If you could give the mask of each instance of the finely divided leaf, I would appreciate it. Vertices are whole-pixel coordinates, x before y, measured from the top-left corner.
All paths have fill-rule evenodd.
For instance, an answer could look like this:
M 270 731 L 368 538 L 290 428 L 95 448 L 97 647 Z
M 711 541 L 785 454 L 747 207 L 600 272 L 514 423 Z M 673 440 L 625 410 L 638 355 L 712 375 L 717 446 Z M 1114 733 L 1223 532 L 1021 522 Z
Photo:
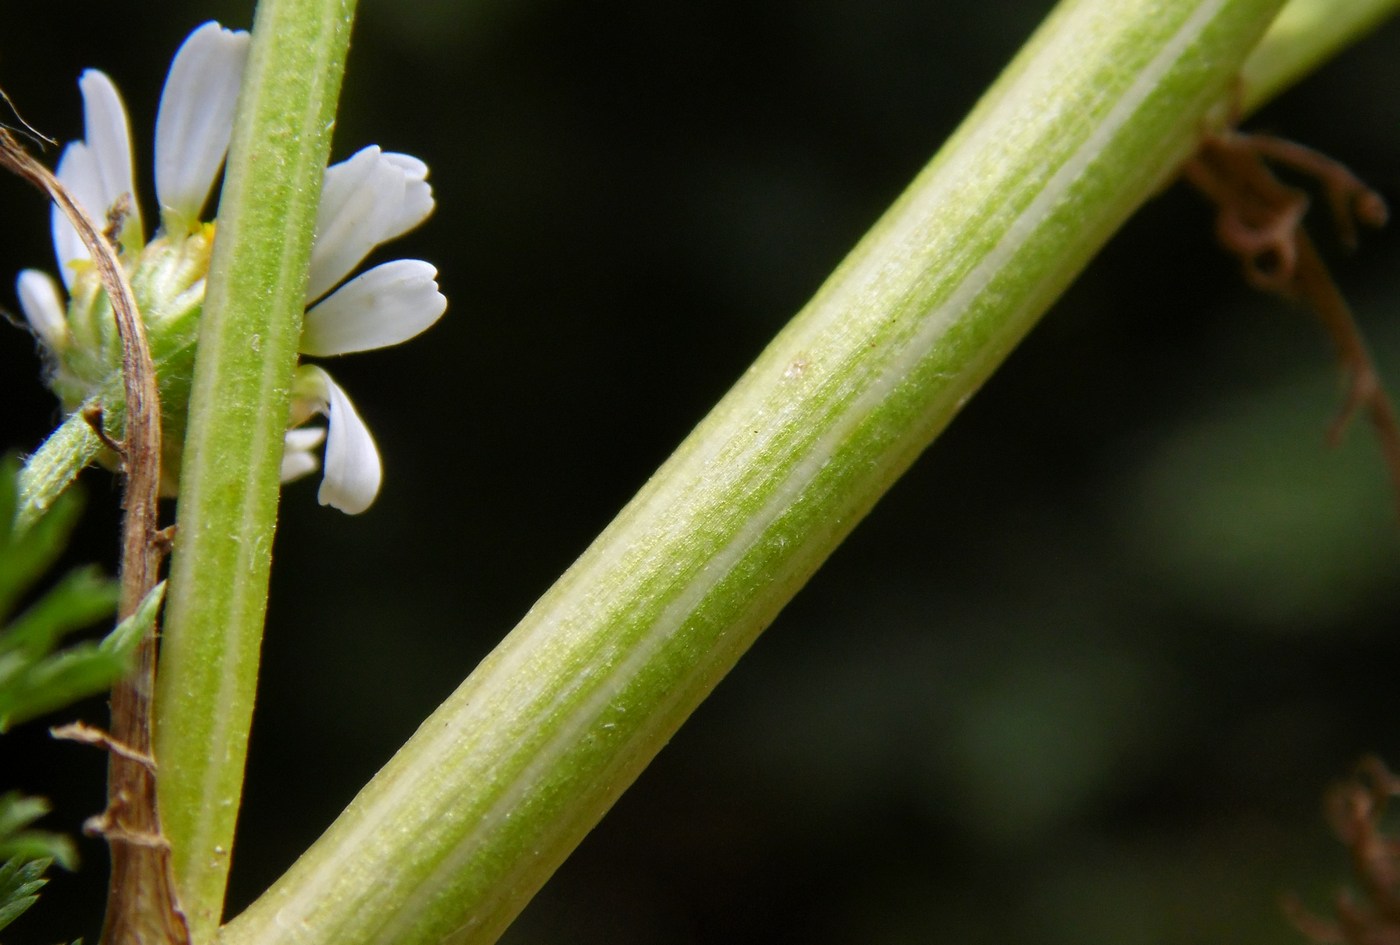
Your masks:
M 0 860 L 53 860 L 69 870 L 76 865 L 76 849 L 68 838 L 51 832 L 27 829 L 28 825 L 48 812 L 49 804 L 41 798 L 26 797 L 12 791 L 0 796 Z
M 65 495 L 47 515 L 27 527 L 19 527 L 13 519 L 17 501 L 17 462 L 8 458 L 0 464 L 0 731 L 109 688 L 126 670 L 135 643 L 154 620 L 155 607 L 143 607 L 144 618 L 134 626 L 123 624 L 101 643 L 85 642 L 60 649 L 61 639 L 110 615 L 116 606 L 118 586 L 92 568 L 76 569 L 6 625 L 16 604 L 62 551 L 78 511 L 78 501 Z
M 72 571 L 39 596 L 31 589 L 63 551 L 81 505 L 75 493 L 62 496 L 45 516 L 24 526 L 16 522 L 18 503 L 18 463 L 12 458 L 0 459 L 0 734 L 12 726 L 106 690 L 129 669 L 134 648 L 152 628 L 163 597 L 163 584 L 152 591 L 133 614 L 102 639 L 63 646 L 64 638 L 109 617 L 117 605 L 118 585 L 91 567 Z M 0 930 L 32 905 L 45 881 L 43 873 L 53 861 L 70 870 L 76 865 L 76 850 L 69 837 L 31 828 L 31 824 L 50 809 L 46 801 L 12 792 L 0 796 Z M 28 606 L 16 616 L 15 611 L 28 597 Z
M 0 866 L 0 930 L 2 930 L 27 909 L 37 900 L 37 892 L 47 881 L 41 876 L 49 864 L 48 859 L 25 860 L 15 856 Z

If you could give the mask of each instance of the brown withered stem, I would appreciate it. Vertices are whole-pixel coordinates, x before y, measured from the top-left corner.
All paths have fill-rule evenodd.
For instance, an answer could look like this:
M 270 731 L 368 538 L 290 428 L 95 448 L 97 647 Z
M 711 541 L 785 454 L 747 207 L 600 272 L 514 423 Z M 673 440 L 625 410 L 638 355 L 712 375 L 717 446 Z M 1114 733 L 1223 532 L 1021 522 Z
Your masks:
M 1365 898 L 1362 902 L 1347 890 L 1340 891 L 1335 899 L 1336 920 L 1324 918 L 1309 912 L 1294 895 L 1283 899 L 1284 911 L 1303 934 L 1321 945 L 1400 945 L 1400 841 L 1381 832 L 1381 821 L 1391 797 L 1400 795 L 1400 779 L 1393 775 L 1379 758 L 1370 755 L 1359 763 L 1354 777 L 1331 788 L 1326 798 L 1326 813 L 1336 835 L 1348 849 L 1355 878 Z
M 187 945 L 190 933 L 175 896 L 169 848 L 161 833 L 157 810 L 155 765 L 151 758 L 151 713 L 155 674 L 156 642 L 154 631 L 137 646 L 132 673 L 114 686 L 111 699 L 111 734 L 86 739 L 107 748 L 109 759 L 108 802 L 106 810 L 88 823 L 109 842 L 112 866 L 102 938 L 103 945 Z M 157 520 L 161 446 L 160 408 L 154 370 L 141 318 L 113 244 L 47 168 L 28 154 L 7 128 L 0 128 L 0 164 L 45 192 L 70 221 L 89 250 L 112 307 L 121 342 L 126 416 L 120 449 L 125 476 L 118 618 L 129 617 L 155 585 L 167 543 L 160 540 Z
M 1385 224 L 1388 214 L 1383 200 L 1344 166 L 1312 149 L 1270 136 L 1229 131 L 1205 137 L 1197 153 L 1183 166 L 1183 177 L 1217 205 L 1216 234 L 1225 248 L 1239 258 L 1245 279 L 1256 287 L 1310 308 L 1334 343 L 1347 387 L 1342 408 L 1329 430 L 1329 441 L 1336 444 L 1355 413 L 1365 410 L 1378 438 L 1400 512 L 1400 422 L 1350 309 L 1301 222 L 1310 206 L 1307 194 L 1280 181 L 1269 166 L 1270 161 L 1312 176 L 1322 186 L 1340 239 L 1350 248 L 1357 243 L 1358 224 L 1376 228 Z

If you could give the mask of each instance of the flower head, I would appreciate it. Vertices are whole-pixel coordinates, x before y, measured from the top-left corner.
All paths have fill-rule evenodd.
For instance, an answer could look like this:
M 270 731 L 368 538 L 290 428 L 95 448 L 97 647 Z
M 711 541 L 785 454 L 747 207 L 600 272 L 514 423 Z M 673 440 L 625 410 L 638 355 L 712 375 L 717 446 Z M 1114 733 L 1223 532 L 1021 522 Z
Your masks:
M 202 216 L 228 149 L 236 100 L 248 51 L 249 35 L 209 22 L 193 31 L 176 54 L 162 93 L 156 124 L 154 180 L 161 224 L 147 243 L 133 177 L 129 125 L 122 99 L 110 78 L 95 69 L 84 72 L 79 83 L 84 102 L 84 138 L 65 147 L 56 175 L 94 219 L 109 219 L 147 331 L 160 384 L 166 447 L 162 459 L 164 486 L 171 493 L 177 478 L 197 329 L 216 224 Z M 415 158 L 370 146 L 326 170 L 311 259 L 301 353 L 322 358 L 397 344 L 425 330 L 443 314 L 447 302 L 436 286 L 436 269 L 421 260 L 396 260 L 344 281 L 375 247 L 414 228 L 432 212 L 434 202 L 425 164 Z M 67 220 L 55 209 L 51 226 L 62 287 L 40 270 L 23 270 L 16 283 L 20 305 L 49 366 L 48 383 L 69 411 L 93 397 L 120 398 L 120 347 L 110 309 L 87 250 Z M 325 445 L 320 501 L 352 514 L 365 510 L 378 494 L 382 469 L 375 442 L 350 399 L 322 367 L 306 364 L 296 369 L 282 471 L 283 482 L 314 472 L 320 464 L 316 451 Z M 301 426 L 314 416 L 326 417 L 326 429 Z

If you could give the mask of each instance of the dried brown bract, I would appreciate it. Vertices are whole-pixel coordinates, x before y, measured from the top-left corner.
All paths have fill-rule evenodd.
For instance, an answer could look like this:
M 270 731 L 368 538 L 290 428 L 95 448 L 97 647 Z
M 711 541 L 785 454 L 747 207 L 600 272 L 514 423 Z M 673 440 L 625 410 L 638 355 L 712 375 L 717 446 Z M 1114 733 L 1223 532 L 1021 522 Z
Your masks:
M 1390 798 L 1400 795 L 1400 779 L 1390 772 L 1379 758 L 1371 756 L 1360 761 L 1354 777 L 1333 787 L 1326 797 L 1326 813 L 1336 835 L 1349 851 L 1354 876 L 1363 897 L 1346 890 L 1339 891 L 1334 902 L 1336 919 L 1323 918 L 1307 911 L 1294 896 L 1285 897 L 1282 908 L 1299 930 L 1314 942 L 1341 945 L 1400 945 L 1400 839 L 1384 834 L 1381 822 Z
M 103 945 L 190 945 L 189 928 L 177 901 L 168 846 L 161 842 L 154 769 L 149 765 L 156 654 L 155 635 L 149 635 L 136 647 L 133 671 L 112 688 L 112 732 L 104 737 L 109 751 L 108 806 L 93 826 L 108 839 L 113 863 L 102 940 Z M 101 417 L 87 419 L 120 458 L 124 474 L 121 579 L 118 619 L 129 617 L 156 585 L 165 548 L 157 526 L 161 447 L 159 391 L 142 320 L 115 245 L 51 171 L 31 156 L 9 130 L 0 126 L 0 165 L 34 185 L 59 207 L 86 245 L 108 296 L 120 338 L 126 412 L 121 443 L 103 433 Z M 127 204 L 119 203 L 108 223 L 109 231 L 118 226 Z
M 1364 409 L 1378 437 L 1400 507 L 1400 424 L 1352 313 L 1302 224 L 1311 202 L 1306 193 L 1281 181 L 1270 167 L 1270 162 L 1314 177 L 1323 191 L 1341 241 L 1354 247 L 1360 226 L 1380 227 L 1389 217 L 1383 199 L 1341 164 L 1312 149 L 1270 136 L 1229 131 L 1207 136 L 1182 171 L 1184 178 L 1217 206 L 1216 233 L 1223 246 L 1240 259 L 1245 279 L 1254 286 L 1310 308 L 1334 342 L 1346 384 L 1344 404 L 1328 435 L 1335 444 L 1353 415 Z

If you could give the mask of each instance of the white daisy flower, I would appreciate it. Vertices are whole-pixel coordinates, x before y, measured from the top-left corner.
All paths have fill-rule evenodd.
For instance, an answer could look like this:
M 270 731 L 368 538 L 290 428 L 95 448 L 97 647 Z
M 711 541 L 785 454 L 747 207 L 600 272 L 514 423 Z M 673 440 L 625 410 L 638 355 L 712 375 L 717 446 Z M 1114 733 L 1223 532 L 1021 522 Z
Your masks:
M 160 384 L 166 447 L 162 460 L 165 491 L 172 492 L 178 473 L 195 340 L 216 223 L 202 221 L 202 212 L 225 158 L 249 43 L 249 35 L 208 22 L 194 31 L 176 54 L 163 90 L 156 123 L 155 182 L 161 225 L 146 244 L 133 179 L 129 126 L 122 99 L 108 76 L 94 69 L 80 77 L 85 117 L 84 139 L 66 146 L 56 175 L 96 220 L 116 219 L 119 246 L 148 334 Z M 312 253 L 301 352 L 322 358 L 392 345 L 417 335 L 441 317 L 446 307 L 432 265 L 416 259 L 384 263 L 340 285 L 373 249 L 422 223 L 435 207 L 425 163 L 371 146 L 326 170 Z M 119 390 L 120 348 L 109 306 L 86 249 L 67 220 L 55 208 L 51 226 L 62 286 L 40 270 L 24 270 L 16 281 L 20 305 L 49 366 L 48 382 L 70 412 L 98 392 Z M 284 483 L 318 469 L 317 451 L 325 443 L 324 472 L 318 500 L 353 515 L 366 509 L 377 495 L 383 470 L 374 440 L 346 393 L 317 365 L 301 365 L 293 379 L 291 420 L 281 470 Z M 326 418 L 326 429 L 300 426 L 317 414 Z

